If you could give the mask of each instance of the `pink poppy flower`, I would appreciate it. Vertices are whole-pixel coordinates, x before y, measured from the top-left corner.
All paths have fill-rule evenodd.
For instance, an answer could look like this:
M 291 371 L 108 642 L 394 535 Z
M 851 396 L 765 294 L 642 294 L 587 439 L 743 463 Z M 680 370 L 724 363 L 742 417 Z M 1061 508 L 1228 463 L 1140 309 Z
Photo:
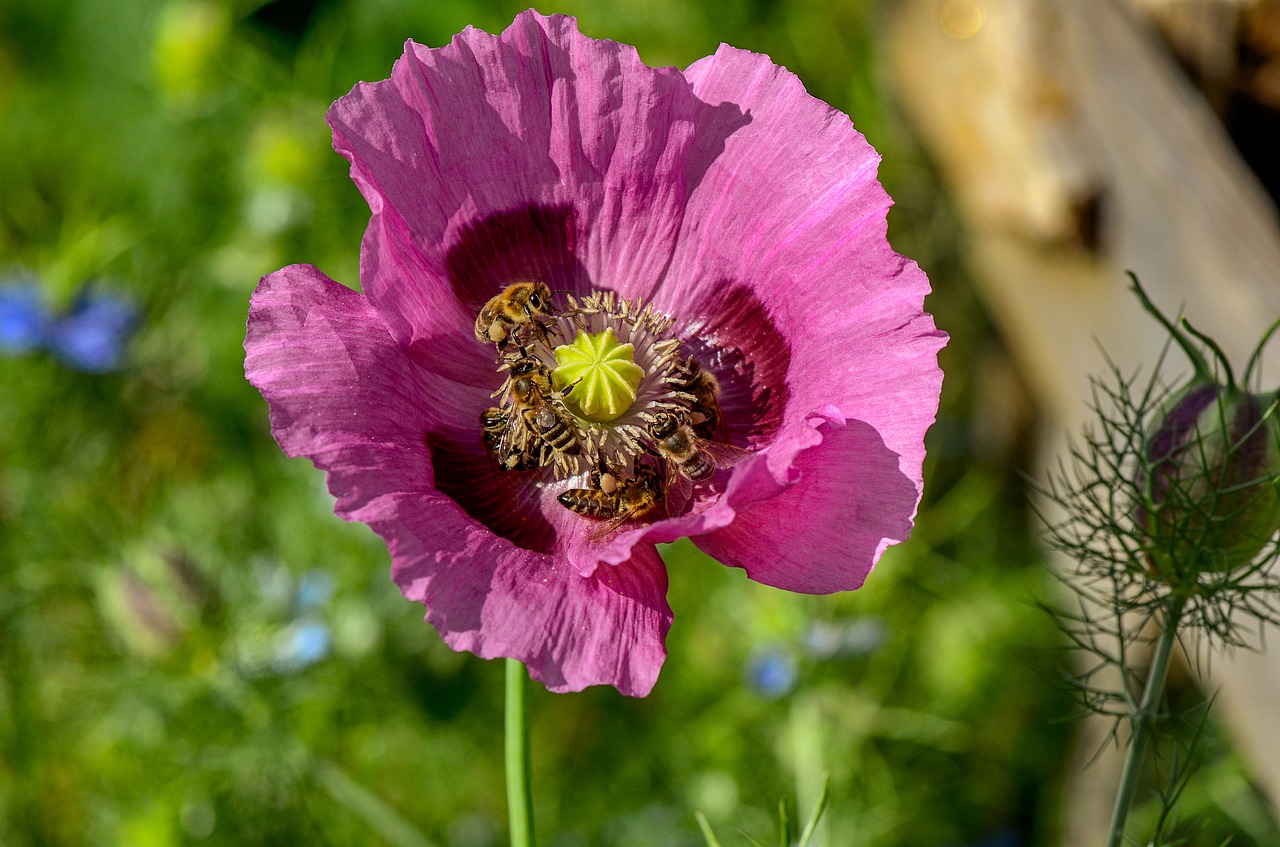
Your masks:
M 793 591 L 823 593 L 859 588 L 885 548 L 908 537 L 922 490 L 923 437 L 936 412 L 942 376 L 935 356 L 946 340 L 922 307 L 928 279 L 885 240 L 889 198 L 876 180 L 878 156 L 845 115 L 808 95 L 796 77 L 764 56 L 725 46 L 684 70 L 646 67 L 632 47 L 580 35 L 573 19 L 528 11 L 499 36 L 469 28 L 441 49 L 410 43 L 387 81 L 359 84 L 328 111 L 334 142 L 373 211 L 361 251 L 361 295 L 302 264 L 266 276 L 251 298 L 245 373 L 270 404 L 272 431 L 286 454 L 308 456 L 327 473 L 339 516 L 369 524 L 389 545 L 394 580 L 453 649 L 520 660 L 553 692 L 606 683 L 633 697 L 649 693 L 665 658 L 667 576 L 654 544 L 688 536 L 705 552 L 762 583 Z M 527 281 L 543 283 L 553 302 L 515 314 L 526 319 L 476 336 L 477 314 L 504 286 Z M 575 336 L 618 344 L 624 364 L 608 373 L 562 378 L 560 353 Z M 664 412 L 711 467 L 701 476 L 660 445 L 653 426 Z M 621 489 L 645 495 L 627 521 L 567 509 L 575 496 L 612 499 Z M 690 386 L 690 361 L 719 384 L 708 399 Z M 587 395 L 600 374 L 615 387 L 602 414 Z M 527 372 L 555 376 L 555 385 L 512 380 L 522 360 Z M 520 396 L 552 409 L 525 416 Z M 490 434 L 481 425 L 486 408 L 495 410 Z

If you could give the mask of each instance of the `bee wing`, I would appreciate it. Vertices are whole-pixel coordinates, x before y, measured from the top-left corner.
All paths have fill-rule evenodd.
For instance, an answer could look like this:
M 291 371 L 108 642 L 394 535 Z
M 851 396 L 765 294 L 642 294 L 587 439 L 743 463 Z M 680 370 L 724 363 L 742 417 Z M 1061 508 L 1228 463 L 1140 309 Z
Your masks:
M 559 420 L 555 410 L 547 402 L 539 402 L 536 406 L 534 414 L 536 425 L 541 428 L 543 432 L 553 429 Z
M 674 517 L 683 513 L 692 496 L 693 483 L 690 479 L 680 472 L 678 466 L 674 461 L 666 460 L 666 464 L 663 493 L 668 515 Z
M 704 440 L 699 440 L 697 447 L 708 456 L 717 470 L 732 468 L 737 463 L 751 454 L 751 451 L 723 442 Z
M 652 504 L 647 507 L 639 506 L 620 512 L 613 517 L 603 522 L 588 538 L 592 541 L 600 541 L 629 521 L 641 518 L 652 508 Z
M 523 437 L 522 433 L 524 426 L 522 418 L 518 411 L 513 411 L 510 415 L 506 426 L 497 444 L 496 452 L 499 457 L 509 455 L 511 450 L 523 446 Z
M 501 447 L 502 438 L 499 438 L 496 443 L 486 441 L 484 444 L 485 452 L 491 475 L 496 483 L 498 477 L 498 472 L 500 468 L 500 463 L 499 459 Z M 503 434 L 505 438 L 505 428 Z
M 536 434 L 531 431 L 526 422 L 523 414 L 516 409 L 511 415 L 506 429 L 500 441 L 497 453 L 501 461 L 514 454 L 526 451 L 531 447 L 536 447 L 538 443 Z
M 597 542 L 602 540 L 611 534 L 629 520 L 633 517 L 630 511 L 616 515 L 600 524 L 588 537 L 592 542 Z

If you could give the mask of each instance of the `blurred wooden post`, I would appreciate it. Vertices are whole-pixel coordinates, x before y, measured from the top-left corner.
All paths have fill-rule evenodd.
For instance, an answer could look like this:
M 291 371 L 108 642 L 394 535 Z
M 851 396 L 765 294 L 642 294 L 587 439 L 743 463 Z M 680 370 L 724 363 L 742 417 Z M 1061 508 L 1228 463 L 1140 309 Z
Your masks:
M 1089 377 L 1105 368 L 1099 345 L 1125 373 L 1153 364 L 1166 338 L 1128 293 L 1124 270 L 1136 271 L 1155 302 L 1170 313 L 1182 308 L 1239 363 L 1280 312 L 1280 219 L 1199 93 L 1190 87 L 1140 22 L 1111 0 L 910 0 L 898 10 L 889 47 L 898 93 L 949 185 L 968 226 L 970 261 L 1004 336 L 1031 382 L 1044 411 L 1043 460 L 1062 455 L 1067 434 L 1080 432 L 1088 419 Z M 1213 657 L 1205 687 L 1220 692 L 1216 708 L 1274 808 L 1280 809 L 1280 652 L 1237 651 Z M 1063 844 L 1090 847 L 1103 841 L 1119 760 L 1109 752 L 1084 769 L 1108 728 L 1097 721 L 1081 730 L 1079 768 L 1068 800 Z M 1280 384 L 1280 367 L 1263 373 L 1264 385 Z M 1280 644 L 1280 633 L 1271 632 L 1262 643 Z

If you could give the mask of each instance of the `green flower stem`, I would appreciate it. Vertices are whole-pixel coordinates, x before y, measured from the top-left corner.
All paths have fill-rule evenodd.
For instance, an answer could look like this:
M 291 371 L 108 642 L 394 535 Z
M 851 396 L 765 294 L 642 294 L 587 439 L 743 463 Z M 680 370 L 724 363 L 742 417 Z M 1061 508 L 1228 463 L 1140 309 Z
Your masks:
M 506 659 L 505 738 L 506 778 L 509 815 L 510 843 L 513 847 L 533 847 L 536 843 L 534 835 L 532 801 L 530 782 L 528 708 L 528 676 L 522 663 L 513 659 Z
M 1170 601 L 1137 713 L 1133 717 L 1133 731 L 1115 800 L 1107 847 L 1120 847 L 1123 840 L 1125 824 L 1137 782 L 1146 745 L 1150 737 L 1153 721 L 1163 695 L 1181 615 L 1186 601 L 1185 596 L 1175 596 Z

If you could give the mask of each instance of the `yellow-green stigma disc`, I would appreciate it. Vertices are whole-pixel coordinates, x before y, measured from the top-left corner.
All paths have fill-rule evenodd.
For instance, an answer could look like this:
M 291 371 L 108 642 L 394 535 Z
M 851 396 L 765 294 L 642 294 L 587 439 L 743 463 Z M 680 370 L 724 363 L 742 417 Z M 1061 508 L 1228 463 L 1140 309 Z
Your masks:
M 607 328 L 600 334 L 579 332 L 572 344 L 555 347 L 554 352 L 558 365 L 553 372 L 553 380 L 557 389 L 565 392 L 564 401 L 572 413 L 588 421 L 603 423 L 615 420 L 626 412 L 634 401 L 644 371 L 634 360 L 634 345 L 619 343 L 611 328 Z

